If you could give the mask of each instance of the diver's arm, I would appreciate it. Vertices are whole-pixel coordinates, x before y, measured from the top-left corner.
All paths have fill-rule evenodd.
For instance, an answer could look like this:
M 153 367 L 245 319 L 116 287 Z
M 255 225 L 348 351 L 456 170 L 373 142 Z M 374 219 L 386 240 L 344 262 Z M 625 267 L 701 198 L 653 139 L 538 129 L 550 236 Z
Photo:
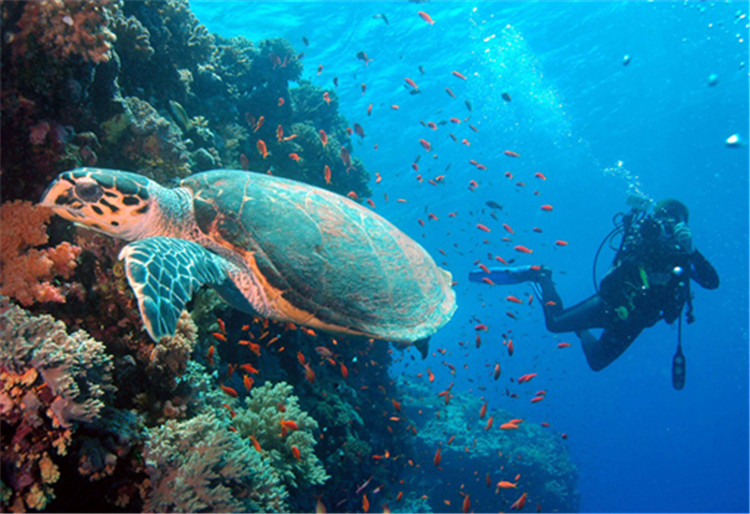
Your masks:
M 691 270 L 691 276 L 698 284 L 707 289 L 716 289 L 719 285 L 719 278 L 715 268 L 697 249 L 690 254 Z

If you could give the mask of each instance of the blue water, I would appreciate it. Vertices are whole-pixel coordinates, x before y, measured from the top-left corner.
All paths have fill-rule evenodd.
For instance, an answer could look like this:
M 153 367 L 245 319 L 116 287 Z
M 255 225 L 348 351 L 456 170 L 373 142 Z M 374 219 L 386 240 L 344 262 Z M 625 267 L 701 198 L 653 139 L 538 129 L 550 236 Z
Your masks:
M 417 364 L 406 358 L 391 374 L 413 376 L 429 367 L 436 373 L 435 392 L 442 390 L 455 378 L 455 389 L 484 395 L 530 421 L 545 421 L 570 436 L 566 443 L 580 474 L 581 510 L 589 512 L 705 512 L 748 511 L 748 147 L 728 148 L 724 141 L 735 132 L 748 141 L 748 2 L 434 2 L 419 4 L 404 2 L 195 2 L 190 7 L 211 32 L 254 40 L 284 36 L 305 56 L 304 78 L 329 89 L 337 76 L 340 110 L 350 124 L 360 123 L 368 135 L 353 150 L 372 175 L 373 198 L 378 211 L 418 241 L 455 276 L 459 309 L 451 322 L 432 339 L 431 348 L 448 350 Z M 646 331 L 619 360 L 600 373 L 589 371 L 574 334 L 547 334 L 539 306 L 514 306 L 503 299 L 510 294 L 526 299 L 531 292 L 529 285 L 491 287 L 467 282 L 476 260 L 489 264 L 487 253 L 551 267 L 562 298 L 570 305 L 592 294 L 592 259 L 616 212 L 625 211 L 627 194 L 636 192 L 656 200 L 674 196 L 688 205 L 695 244 L 715 266 L 723 282 L 716 292 L 694 287 L 696 323 L 683 327 L 683 345 L 687 360 L 687 385 L 681 392 L 672 389 L 670 369 L 677 338 L 676 327 L 662 323 Z M 534 404 L 501 396 L 503 387 L 492 381 L 490 366 L 501 359 L 505 378 L 536 372 L 532 390 L 547 389 L 547 400 Z M 476 318 L 490 327 L 479 351 L 474 348 Z M 419 123 L 472 116 L 467 122 L 442 125 L 434 132 Z M 516 354 L 508 359 L 500 334 L 511 329 Z M 488 199 L 503 205 L 497 220 L 489 216 Z M 519 255 L 511 249 L 518 243 L 534 249 L 533 255 Z M 422 94 L 410 95 L 404 77 L 416 81 Z M 605 249 L 598 270 L 600 277 L 613 255 Z M 426 10 L 436 23 L 428 25 L 416 13 Z M 410 166 L 418 155 L 422 183 Z M 355 56 L 361 50 L 372 59 L 367 66 Z M 418 140 L 430 140 L 433 150 L 426 153 Z M 427 180 L 445 174 L 444 182 L 432 186 Z M 491 234 L 476 230 L 477 222 L 491 227 Z M 510 307 L 520 316 L 516 322 L 505 315 Z M 472 159 L 488 167 L 483 172 L 468 163 Z M 574 345 L 562 351 L 555 346 L 563 340 Z M 520 159 L 504 156 L 505 149 L 519 153 Z M 516 234 L 507 234 L 500 224 L 510 224 Z M 570 242 L 565 248 L 553 244 L 558 238 Z M 452 377 L 443 361 L 459 369 Z M 540 211 L 541 204 L 552 204 L 553 212 Z M 454 69 L 468 78 L 464 81 L 450 74 Z M 713 87 L 707 83 L 712 73 L 719 79 Z M 372 15 L 385 12 L 390 24 Z M 479 184 L 473 192 L 467 187 L 471 179 Z

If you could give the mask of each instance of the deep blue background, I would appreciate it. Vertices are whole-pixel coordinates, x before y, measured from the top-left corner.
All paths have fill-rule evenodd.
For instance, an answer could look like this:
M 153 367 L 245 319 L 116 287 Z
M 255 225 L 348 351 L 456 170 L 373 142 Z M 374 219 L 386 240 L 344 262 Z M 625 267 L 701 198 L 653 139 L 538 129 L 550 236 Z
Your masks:
M 190 2 L 195 13 L 208 29 L 226 36 L 242 35 L 252 40 L 285 36 L 305 57 L 305 77 L 326 88 L 337 75 L 341 111 L 350 124 L 360 122 L 367 135 L 353 150 L 373 175 L 373 198 L 380 212 L 421 243 L 454 274 L 459 308 L 451 323 L 433 338 L 431 345 L 449 352 L 392 372 L 413 377 L 429 366 L 436 372 L 435 391 L 443 390 L 454 377 L 457 390 L 471 390 L 533 422 L 548 421 L 554 430 L 567 433 L 569 450 L 579 470 L 583 511 L 748 511 L 748 147 L 728 148 L 723 142 L 734 132 L 748 139 L 748 2 L 495 2 L 446 2 L 418 4 L 403 2 Z M 696 323 L 684 327 L 683 344 L 687 360 L 687 386 L 680 392 L 671 389 L 670 368 L 678 331 L 662 323 L 644 333 L 620 360 L 599 374 L 589 370 L 573 334 L 554 336 L 545 332 L 539 305 L 517 306 L 503 300 L 507 294 L 528 298 L 530 286 L 491 287 L 468 283 L 466 277 L 476 259 L 492 265 L 487 253 L 551 266 L 562 298 L 571 305 L 592 293 L 591 267 L 595 250 L 633 190 L 653 199 L 677 197 L 689 205 L 695 244 L 715 265 L 723 282 L 716 292 L 694 287 Z M 532 384 L 512 387 L 522 397 L 515 401 L 501 394 L 511 377 L 538 372 Z M 433 132 L 418 123 L 471 115 L 469 122 L 443 125 Z M 474 348 L 474 316 L 490 327 L 479 350 Z M 500 334 L 512 328 L 516 354 L 508 359 Z M 498 220 L 493 220 L 483 202 L 492 199 L 504 206 Z M 497 359 L 503 363 L 503 381 L 491 381 L 491 367 Z M 538 389 L 547 389 L 547 400 L 530 405 L 529 396 Z M 423 93 L 410 96 L 403 77 L 413 78 Z M 417 155 L 425 182 L 419 183 L 410 165 Z M 518 243 L 534 249 L 532 256 L 516 254 L 511 248 Z M 508 223 L 516 232 L 507 243 L 501 223 Z M 431 27 L 416 15 L 426 10 L 436 22 Z M 600 262 L 600 277 L 613 254 L 605 251 Z M 442 173 L 447 177 L 438 187 L 425 181 Z M 443 359 L 459 368 L 456 377 L 449 376 Z M 452 141 L 447 133 L 470 140 L 470 147 Z M 367 66 L 355 56 L 360 50 L 373 59 Z M 471 158 L 489 167 L 481 172 L 468 163 Z M 522 154 L 517 160 L 502 155 L 507 148 Z M 440 219 L 419 227 L 430 211 Z M 429 154 L 419 144 L 420 137 L 433 143 Z M 477 231 L 476 223 L 489 225 L 491 233 Z M 542 203 L 554 205 L 553 213 L 540 211 Z M 710 74 L 719 76 L 715 87 L 706 83 Z M 505 316 L 507 310 L 518 312 L 518 322 Z M 391 24 L 371 17 L 385 12 Z M 472 179 L 480 183 L 475 192 L 466 188 Z M 466 75 L 466 82 L 451 75 L 453 69 Z M 556 239 L 568 240 L 568 247 L 555 247 Z M 444 88 L 450 87 L 459 98 L 450 99 Z M 502 91 L 512 95 L 511 103 L 501 100 Z M 374 184 L 374 172 L 382 174 L 382 184 Z M 558 351 L 560 340 L 574 345 Z M 543 172 L 549 180 L 534 178 L 534 172 Z M 475 389 L 480 382 L 489 388 L 483 393 Z

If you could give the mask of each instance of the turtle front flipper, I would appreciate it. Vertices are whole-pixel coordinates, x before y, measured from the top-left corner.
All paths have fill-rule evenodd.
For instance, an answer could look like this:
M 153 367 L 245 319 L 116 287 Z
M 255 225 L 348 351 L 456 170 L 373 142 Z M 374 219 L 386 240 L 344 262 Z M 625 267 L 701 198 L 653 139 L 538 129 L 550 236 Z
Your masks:
M 119 258 L 124 261 L 128 281 L 136 296 L 145 328 L 154 341 L 159 341 L 162 336 L 173 336 L 181 312 L 196 290 L 205 284 L 222 288 L 229 280 L 227 271 L 231 264 L 223 258 L 207 250 L 199 244 L 187 240 L 165 237 L 152 237 L 132 242 L 124 247 L 120 253 Z

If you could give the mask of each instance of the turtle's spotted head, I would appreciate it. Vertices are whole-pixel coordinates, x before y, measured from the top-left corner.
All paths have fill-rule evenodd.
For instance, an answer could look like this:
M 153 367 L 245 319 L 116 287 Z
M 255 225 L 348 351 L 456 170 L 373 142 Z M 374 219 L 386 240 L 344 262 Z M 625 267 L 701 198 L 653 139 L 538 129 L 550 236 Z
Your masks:
M 122 171 L 96 168 L 79 168 L 61 173 L 48 187 L 43 196 L 40 204 L 52 208 L 55 213 L 64 218 L 107 234 L 129 240 L 138 238 L 143 232 L 149 222 L 149 212 L 153 206 L 153 190 L 161 186 L 143 176 Z

